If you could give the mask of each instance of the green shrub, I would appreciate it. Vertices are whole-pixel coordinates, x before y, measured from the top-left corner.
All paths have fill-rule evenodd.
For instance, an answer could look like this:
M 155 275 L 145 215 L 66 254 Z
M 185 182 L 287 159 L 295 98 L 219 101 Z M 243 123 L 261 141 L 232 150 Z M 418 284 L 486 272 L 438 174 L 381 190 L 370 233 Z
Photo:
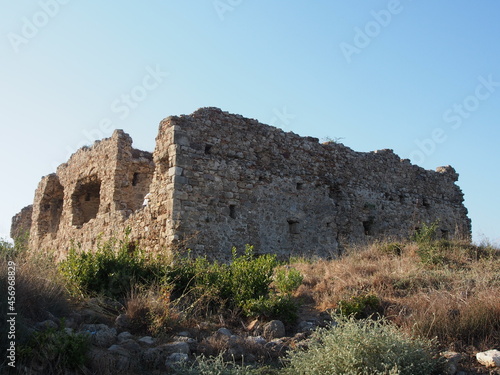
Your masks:
M 253 252 L 253 247 L 246 245 L 245 254 L 241 256 L 237 256 L 236 249 L 233 249 L 233 258 L 230 267 L 230 271 L 231 277 L 233 298 L 236 306 L 241 307 L 247 300 L 258 298 L 262 296 L 265 297 L 269 294 L 274 269 L 278 264 L 276 259 L 276 255 L 272 255 L 268 254 L 254 257 Z
M 168 268 L 166 281 L 173 286 L 172 294 L 174 299 L 178 299 L 194 313 L 199 312 L 203 309 L 202 314 L 223 308 L 229 309 L 234 312 L 240 311 L 247 316 L 256 316 L 260 315 L 277 319 L 292 320 L 296 318 L 297 306 L 289 295 L 276 295 L 272 290 L 271 286 L 275 269 L 279 264 L 275 255 L 254 255 L 252 246 L 247 245 L 243 255 L 238 255 L 236 249 L 232 249 L 232 261 L 228 264 L 222 264 L 216 261 L 211 262 L 205 257 L 191 258 L 190 256 L 178 259 Z M 299 271 L 292 271 L 277 271 L 278 291 L 290 294 L 302 281 Z
M 379 312 L 381 305 L 380 299 L 376 296 L 372 294 L 368 294 L 366 295 L 352 296 L 349 300 L 340 300 L 338 303 L 338 307 L 336 312 L 341 315 L 348 317 L 353 317 L 357 319 L 367 318 L 375 313 Z
M 66 374 L 68 370 L 83 370 L 87 357 L 87 353 L 90 346 L 89 340 L 86 335 L 70 333 L 66 332 L 62 324 L 58 329 L 48 329 L 34 333 L 26 344 L 22 345 L 18 348 L 20 362 L 29 368 L 38 368 L 43 367 L 44 373 L 57 374 Z
M 438 227 L 440 221 L 437 220 L 430 224 L 424 223 L 423 222 L 421 228 L 417 229 L 413 235 L 411 239 L 419 244 L 428 244 L 435 240 L 436 240 L 436 234 Z
M 400 243 L 394 242 L 390 242 L 388 243 L 384 243 L 380 245 L 380 250 L 385 254 L 390 255 L 401 256 L 403 251 L 404 246 Z
M 71 248 L 66 259 L 59 264 L 59 269 L 68 282 L 71 290 L 74 294 L 95 296 L 99 294 L 118 299 L 126 296 L 135 284 L 148 284 L 160 279 L 163 273 L 159 264 L 149 260 L 144 252 L 137 248 L 126 238 L 121 241 L 113 239 L 98 245 L 96 251 L 83 251 L 79 249 Z
M 301 285 L 303 281 L 303 277 L 299 271 L 293 268 L 285 267 L 287 268 L 280 268 L 275 271 L 274 278 L 274 283 L 276 288 L 279 293 L 284 294 L 291 294 Z
M 417 253 L 419 256 L 422 263 L 432 265 L 443 265 L 446 260 L 445 248 L 444 250 L 438 243 L 431 243 L 427 244 L 421 244 Z
M 379 374 L 396 375 L 428 375 L 439 371 L 440 363 L 432 341 L 409 337 L 394 326 L 384 320 L 375 321 L 371 320 L 356 320 L 352 317 L 333 316 L 336 324 L 329 328 L 317 330 L 312 336 L 308 349 L 304 350 L 297 349 L 291 353 L 286 373 L 302 375 L 359 374 L 374 375 Z
M 11 256 L 12 253 L 14 249 L 13 250 L 13 245 L 9 242 L 3 239 L 0 239 L 0 256 L 2 257 Z
M 267 297 L 260 297 L 257 299 L 251 299 L 242 304 L 242 309 L 245 316 L 261 316 L 268 319 L 279 319 L 286 323 L 291 323 L 295 322 L 298 316 L 297 313 L 299 307 L 296 301 L 289 295 L 280 295 L 272 294 Z

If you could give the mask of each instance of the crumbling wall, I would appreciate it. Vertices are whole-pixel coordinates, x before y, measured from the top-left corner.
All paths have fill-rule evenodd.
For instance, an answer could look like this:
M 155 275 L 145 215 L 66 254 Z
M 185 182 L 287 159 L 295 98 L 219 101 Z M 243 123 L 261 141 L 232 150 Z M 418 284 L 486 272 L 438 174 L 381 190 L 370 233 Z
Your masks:
M 32 220 L 33 206 L 29 205 L 24 208 L 12 218 L 10 233 L 10 237 L 15 240 L 28 236 L 31 229 L 32 224 Z
M 32 218 L 33 223 L 30 233 L 30 247 L 36 249 L 53 250 L 63 256 L 73 242 L 87 248 L 95 245 L 98 240 L 123 235 L 124 224 L 132 213 L 141 208 L 144 197 L 147 193 L 154 173 L 154 164 L 150 153 L 132 149 L 132 139 L 122 131 L 115 131 L 111 138 L 98 141 L 90 147 L 84 147 L 71 156 L 67 162 L 59 166 L 56 173 L 43 177 L 35 193 Z
M 73 154 L 68 162 L 58 167 L 57 173 L 43 178 L 35 194 L 32 217 L 30 247 L 37 249 L 57 249 L 63 256 L 72 241 L 90 249 L 100 239 L 122 236 L 126 228 L 130 228 L 130 236 L 147 250 L 156 251 L 178 247 L 191 248 L 195 253 L 226 260 L 230 257 L 232 246 L 243 248 L 245 244 L 253 244 L 257 252 L 273 252 L 285 258 L 291 254 L 337 256 L 346 243 L 370 241 L 378 237 L 407 237 L 423 222 L 439 221 L 439 233 L 450 237 L 459 234 L 470 237 L 470 221 L 463 203 L 463 195 L 456 183 L 459 175 L 450 167 L 440 167 L 435 171 L 426 170 L 401 159 L 390 150 L 361 153 L 334 142 L 322 144 L 315 138 L 303 137 L 215 108 L 203 108 L 190 115 L 169 117 L 161 122 L 153 154 L 133 149 L 131 138 L 122 131 L 115 131 L 112 137 L 96 143 Z M 27 222 L 19 218 L 16 222 Z
M 278 253 L 283 256 L 294 254 L 329 256 L 336 255 L 342 250 L 341 243 L 358 242 L 386 236 L 407 237 L 422 222 L 440 221 L 440 228 L 443 234 L 454 235 L 457 229 L 470 236 L 470 222 L 463 204 L 463 195 L 455 182 L 458 176 L 451 167 L 440 167 L 437 172 L 425 170 L 401 159 L 389 149 L 368 153 L 358 153 L 340 144 L 332 143 L 320 144 L 316 138 L 298 136 L 238 115 L 232 115 L 215 108 L 197 110 L 193 115 L 167 118 L 161 125 L 160 133 L 174 133 L 169 145 L 170 157 L 176 160 L 157 173 L 172 179 L 174 186 L 172 217 L 176 240 L 183 241 L 196 252 L 219 258 L 228 258 L 232 246 L 243 247 L 246 243 L 255 245 L 257 251 Z

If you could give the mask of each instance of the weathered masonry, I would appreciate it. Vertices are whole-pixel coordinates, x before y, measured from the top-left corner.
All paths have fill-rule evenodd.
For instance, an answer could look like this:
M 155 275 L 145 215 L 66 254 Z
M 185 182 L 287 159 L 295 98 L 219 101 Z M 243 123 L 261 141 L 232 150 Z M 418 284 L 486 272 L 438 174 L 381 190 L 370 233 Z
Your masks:
M 100 239 L 122 236 L 126 228 L 130 228 L 132 237 L 143 247 L 151 251 L 182 246 L 213 258 L 228 259 L 232 245 L 242 249 L 245 244 L 252 244 L 258 252 L 270 252 L 282 255 L 297 254 L 327 256 L 336 255 L 345 243 L 361 242 L 381 236 L 406 237 L 423 222 L 439 221 L 439 232 L 443 237 L 470 236 L 470 224 L 460 188 L 455 183 L 459 176 L 451 166 L 439 167 L 434 171 L 426 170 L 401 159 L 390 150 L 381 150 L 368 153 L 356 152 L 341 144 L 330 142 L 320 144 L 316 138 L 298 136 L 238 115 L 229 114 L 216 108 L 202 108 L 190 115 L 168 117 L 161 122 L 153 154 L 133 149 L 131 138 L 121 130 L 115 131 L 111 138 L 96 142 L 92 147 L 80 149 L 53 174 L 43 177 L 36 192 L 32 209 L 27 207 L 13 219 L 12 234 L 18 234 L 24 229 L 30 231 L 30 248 L 42 250 L 56 250 L 63 256 L 72 241 L 81 243 L 84 248 L 92 246 Z

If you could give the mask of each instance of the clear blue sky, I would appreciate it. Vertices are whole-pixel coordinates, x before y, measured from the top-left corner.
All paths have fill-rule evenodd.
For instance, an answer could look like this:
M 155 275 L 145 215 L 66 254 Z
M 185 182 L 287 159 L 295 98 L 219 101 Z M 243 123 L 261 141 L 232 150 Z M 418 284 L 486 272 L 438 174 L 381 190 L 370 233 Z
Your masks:
M 474 238 L 500 242 L 499 220 L 500 104 L 500 2 L 463 0 L 423 1 L 279 1 L 247 0 L 137 1 L 117 2 L 61 0 L 1 1 L 0 28 L 0 113 L 1 139 L 0 236 L 8 234 L 12 215 L 31 202 L 41 176 L 51 173 L 79 146 L 92 143 L 94 137 L 109 137 L 113 129 L 122 128 L 132 136 L 136 147 L 152 151 L 160 120 L 170 115 L 188 114 L 200 107 L 214 106 L 304 135 L 337 139 L 357 151 L 391 148 L 399 155 L 429 169 L 450 164 L 456 168 L 472 221 Z

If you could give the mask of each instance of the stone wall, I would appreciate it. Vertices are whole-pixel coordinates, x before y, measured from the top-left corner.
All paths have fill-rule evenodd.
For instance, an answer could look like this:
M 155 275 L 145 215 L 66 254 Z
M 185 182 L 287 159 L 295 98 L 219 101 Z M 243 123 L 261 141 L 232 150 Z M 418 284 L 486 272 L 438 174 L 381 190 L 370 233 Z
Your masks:
M 115 235 L 119 236 L 123 234 L 125 221 L 133 212 L 142 207 L 143 200 L 148 191 L 154 172 L 154 166 L 151 153 L 138 151 L 131 147 L 132 139 L 121 130 L 114 132 L 111 138 L 98 141 L 91 147 L 84 147 L 71 156 L 68 162 L 59 166 L 56 173 L 43 177 L 35 193 L 30 234 L 30 248 L 44 250 L 54 250 L 64 255 L 70 246 L 72 241 L 85 247 L 93 246 L 101 238 L 105 239 Z
M 291 254 L 336 256 L 346 243 L 363 242 L 380 237 L 407 237 L 423 222 L 439 221 L 439 233 L 443 236 L 470 235 L 470 221 L 463 203 L 463 195 L 456 183 L 458 175 L 452 167 L 440 167 L 435 171 L 425 170 L 401 159 L 389 149 L 367 153 L 356 152 L 341 144 L 331 142 L 322 144 L 315 138 L 298 136 L 238 115 L 229 114 L 216 108 L 203 108 L 190 115 L 169 117 L 161 122 L 153 155 L 132 148 L 130 136 L 117 130 L 112 137 L 80 150 L 57 169 L 57 173 L 43 178 L 36 192 L 33 208 L 30 246 L 40 249 L 57 249 L 63 256 L 71 240 L 82 243 L 86 247 L 94 245 L 97 239 L 123 235 L 125 228 L 130 228 L 132 238 L 151 251 L 189 246 L 196 254 L 205 254 L 212 258 L 228 259 L 232 246 L 243 248 L 245 244 L 253 244 L 257 252 L 273 252 L 285 257 Z M 148 192 L 148 205 L 141 206 Z
M 10 233 L 10 237 L 14 239 L 18 239 L 30 234 L 29 233 L 31 228 L 32 222 L 31 217 L 32 219 L 33 205 L 29 205 L 24 207 L 21 211 L 12 218 Z
M 174 182 L 173 213 L 177 239 L 188 243 L 194 251 L 214 257 L 229 257 L 231 246 L 243 247 L 246 243 L 253 244 L 258 251 L 272 252 L 284 255 L 294 253 L 326 256 L 338 254 L 341 243 L 358 242 L 386 236 L 407 237 L 422 222 L 440 221 L 440 232 L 445 236 L 453 236 L 458 231 L 470 235 L 470 225 L 460 189 L 454 184 L 458 177 L 452 167 L 442 167 L 434 171 L 428 171 L 401 159 L 390 150 L 360 153 L 333 142 L 320 144 L 316 138 L 303 137 L 235 115 L 228 114 L 213 108 L 199 110 L 190 116 L 171 117 L 161 124 L 160 134 L 174 132 L 167 149 L 173 162 L 164 171 Z

